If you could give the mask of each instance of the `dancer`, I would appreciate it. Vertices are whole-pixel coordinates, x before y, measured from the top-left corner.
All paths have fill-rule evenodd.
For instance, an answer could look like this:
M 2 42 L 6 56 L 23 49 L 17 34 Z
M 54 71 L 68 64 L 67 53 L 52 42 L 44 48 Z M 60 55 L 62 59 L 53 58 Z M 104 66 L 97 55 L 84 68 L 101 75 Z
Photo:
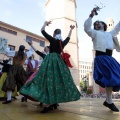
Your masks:
M 29 57 L 29 60 L 27 60 L 26 59 L 25 64 L 27 64 L 27 70 L 30 77 L 34 72 L 36 72 L 39 64 L 40 67 L 40 63 L 41 64 L 43 60 L 35 60 L 34 57 L 34 55 L 33 55 Z M 49 54 L 49 46 L 47 46 L 44 48 L 44 52 L 41 52 L 39 51 L 33 46 L 32 41 L 28 41 L 28 43 L 33 49 L 36 53 L 42 57 L 42 59 L 44 59 L 47 54 Z
M 17 91 L 21 90 L 20 89 L 24 84 L 28 78 L 28 76 L 26 72 L 23 67 L 25 61 L 27 57 L 32 56 L 30 55 L 34 52 L 33 51 L 31 48 L 28 52 L 25 53 L 25 51 L 24 53 L 25 47 L 24 45 L 20 45 L 19 48 L 19 50 L 17 51 L 11 51 L 7 49 L 6 48 L 6 52 L 5 50 L 7 56 L 9 56 L 13 57 L 13 64 L 10 68 L 8 72 L 7 77 L 3 85 L 2 90 L 6 92 L 7 92 L 7 100 L 4 102 L 2 103 L 5 104 L 11 103 L 11 96 L 12 92 L 16 89 L 15 88 L 17 84 Z
M 11 68 L 11 63 L 10 65 L 11 58 L 8 59 L 4 60 L 3 59 L 3 64 L 1 61 L 0 63 L 3 67 L 2 68 L 2 75 L 0 79 L 0 100 L 2 100 L 2 101 L 6 99 L 6 92 L 2 91 L 2 88 L 3 84 L 7 77 L 7 71 L 8 73 L 10 66 Z M 12 95 L 12 98 L 16 99 L 15 96 L 17 96 L 17 93 L 16 88 Z
M 29 77 L 38 69 L 38 60 L 35 60 L 34 58 L 34 54 L 33 54 L 28 58 L 29 59 L 25 61 L 25 63 L 27 66 L 27 70 L 26 70 Z
M 33 45 L 32 41 L 28 42 L 28 44 L 32 47 L 34 51 L 44 59 L 46 55 L 50 54 L 49 53 L 49 46 L 47 46 L 44 48 L 44 52 L 41 52 L 36 49 Z M 39 69 L 37 69 L 29 78 L 26 82 L 27 83 L 33 79 L 36 75 L 37 74 Z M 40 104 L 37 106 L 42 106 L 43 104 L 41 101 Z M 39 60 L 39 64 L 41 64 L 43 60 Z
M 47 104 L 47 106 L 43 108 L 42 113 L 45 113 L 51 110 L 56 109 L 57 109 L 57 103 L 61 103 L 66 102 L 75 101 L 80 99 L 80 93 L 77 88 L 73 81 L 70 71 L 68 67 L 63 60 L 61 56 L 61 51 L 60 42 L 62 42 L 62 47 L 64 48 L 67 44 L 69 42 L 72 31 L 74 28 L 74 26 L 72 24 L 70 27 L 70 31 L 67 38 L 63 41 L 62 37 L 61 36 L 61 31 L 60 29 L 56 29 L 54 32 L 54 36 L 53 37 L 49 35 L 45 32 L 45 27 L 51 23 L 50 20 L 49 22 L 45 22 L 41 30 L 41 31 L 44 36 L 50 43 L 50 52 L 45 58 L 41 65 L 40 69 L 37 74 L 32 81 L 24 85 L 20 91 L 22 93 L 34 99 L 43 103 Z
M 94 24 L 94 29 L 91 28 L 92 20 L 93 16 L 95 15 L 96 9 L 97 8 L 94 8 L 89 16 L 89 18 L 85 21 L 84 28 L 85 32 L 92 38 L 93 46 L 94 46 L 94 50 L 96 51 L 95 55 L 94 64 L 94 71 L 93 76 L 96 83 L 102 87 L 104 87 L 106 91 L 106 101 L 102 104 L 107 107 L 111 110 L 117 112 L 120 110 L 114 105 L 112 98 L 112 91 L 116 92 L 120 90 L 120 66 L 118 62 L 112 57 L 112 52 L 114 48 L 115 45 L 115 47 L 118 52 L 120 52 L 120 47 L 118 43 L 117 39 L 114 39 L 114 36 L 116 36 L 120 30 L 120 21 L 113 30 L 109 32 L 106 32 L 107 28 L 107 25 L 102 21 L 96 21 Z
M 48 56 L 49 52 L 49 46 L 47 46 L 44 48 L 44 52 L 41 52 L 36 49 L 33 45 L 32 41 L 30 42 L 28 42 L 28 43 L 38 55 L 42 57 L 42 59 L 44 59 L 47 54 Z M 36 75 L 38 72 L 38 68 L 29 78 L 26 82 L 27 83 L 33 79 Z M 43 60 L 38 60 L 39 62 L 39 64 L 40 66 Z

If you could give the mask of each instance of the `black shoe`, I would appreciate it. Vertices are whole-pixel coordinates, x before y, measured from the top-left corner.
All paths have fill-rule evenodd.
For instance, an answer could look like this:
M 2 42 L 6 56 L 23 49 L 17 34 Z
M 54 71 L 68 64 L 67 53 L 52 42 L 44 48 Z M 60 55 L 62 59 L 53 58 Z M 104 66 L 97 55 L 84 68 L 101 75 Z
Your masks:
M 46 113 L 53 110 L 53 105 L 48 106 L 50 107 L 44 107 L 42 111 L 40 112 L 42 113 Z
M 114 104 L 113 102 L 112 104 L 108 104 L 108 108 L 113 111 L 115 112 L 119 112 L 119 110 Z
M 108 104 L 105 100 L 103 104 L 105 107 L 108 107 Z
M 9 100 L 2 103 L 3 104 L 8 104 L 12 102 L 13 101 Z
M 58 105 L 59 104 L 54 104 L 53 107 L 55 109 L 57 109 Z
M 27 98 L 26 97 L 22 97 L 21 100 L 21 102 L 27 102 Z
M 47 113 L 49 111 L 48 107 L 44 107 L 42 111 L 40 112 L 43 113 Z
M 41 103 L 36 106 L 41 107 L 43 106 L 43 105 L 42 101 Z

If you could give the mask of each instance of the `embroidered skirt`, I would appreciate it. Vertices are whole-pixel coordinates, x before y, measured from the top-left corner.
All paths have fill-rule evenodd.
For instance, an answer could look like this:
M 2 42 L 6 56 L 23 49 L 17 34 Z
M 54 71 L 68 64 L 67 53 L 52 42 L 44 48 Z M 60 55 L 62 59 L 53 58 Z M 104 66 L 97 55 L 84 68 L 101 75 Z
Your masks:
M 94 60 L 94 72 L 93 77 L 96 83 L 102 87 L 113 87 L 113 91 L 115 91 L 115 92 L 120 90 L 120 65 L 113 57 L 106 55 L 99 55 L 101 56 L 96 56 Z
M 80 93 L 75 85 L 69 69 L 62 59 L 60 54 L 52 53 L 51 53 L 47 55 L 43 61 L 39 70 L 38 71 L 37 75 L 31 81 L 27 83 L 21 88 L 20 93 L 24 94 L 25 95 L 29 98 L 34 99 L 37 101 L 48 104 L 62 103 L 65 102 L 75 101 L 80 99 Z

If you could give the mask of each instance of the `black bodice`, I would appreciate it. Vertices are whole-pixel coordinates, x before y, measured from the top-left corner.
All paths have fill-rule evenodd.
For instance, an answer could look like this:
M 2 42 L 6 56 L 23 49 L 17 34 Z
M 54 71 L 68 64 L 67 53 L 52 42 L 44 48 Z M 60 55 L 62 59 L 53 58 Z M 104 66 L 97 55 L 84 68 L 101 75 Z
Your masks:
M 46 33 L 44 29 L 42 32 L 42 33 L 45 38 L 50 42 L 50 53 L 54 53 L 53 52 L 60 54 L 62 50 L 61 51 L 60 42 L 61 40 L 57 40 L 53 37 Z M 64 48 L 66 46 L 70 39 L 68 36 L 64 41 L 62 41 L 62 48 Z

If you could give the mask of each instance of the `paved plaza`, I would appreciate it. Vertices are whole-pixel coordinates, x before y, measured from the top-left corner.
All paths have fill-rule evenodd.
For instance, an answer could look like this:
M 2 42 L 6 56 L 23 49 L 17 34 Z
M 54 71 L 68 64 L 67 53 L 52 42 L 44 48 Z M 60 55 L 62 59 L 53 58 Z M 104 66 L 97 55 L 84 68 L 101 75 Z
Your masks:
M 76 102 L 67 103 L 63 104 L 60 104 L 58 110 L 54 110 L 48 113 L 40 113 L 40 110 L 43 108 L 37 107 L 38 103 L 36 102 L 29 101 L 26 103 L 21 103 L 20 99 L 18 97 L 18 100 L 12 102 L 11 104 L 3 105 L 1 101 L 0 104 L 0 120 L 120 120 L 120 112 L 116 112 L 116 113 L 111 111 L 107 108 L 102 105 L 102 104 L 104 100 L 103 98 L 83 98 L 80 100 Z M 114 100 L 114 101 L 118 108 L 120 109 L 120 99 L 119 99 Z

